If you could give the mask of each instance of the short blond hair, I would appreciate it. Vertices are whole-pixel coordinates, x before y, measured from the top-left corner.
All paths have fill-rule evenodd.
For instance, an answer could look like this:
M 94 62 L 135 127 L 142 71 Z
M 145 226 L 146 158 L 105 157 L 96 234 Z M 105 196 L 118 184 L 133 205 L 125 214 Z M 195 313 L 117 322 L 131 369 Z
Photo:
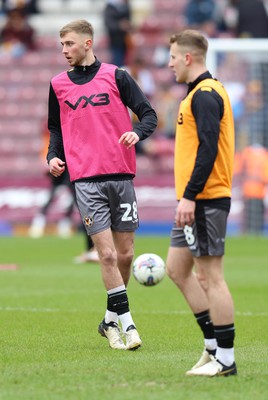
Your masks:
M 177 43 L 177 45 L 185 48 L 191 50 L 193 50 L 200 55 L 201 55 L 205 58 L 207 53 L 208 47 L 208 42 L 204 35 L 199 32 L 199 31 L 191 29 L 187 29 L 179 33 L 173 34 L 170 38 L 170 44 Z
M 94 34 L 94 30 L 92 25 L 86 20 L 82 19 L 80 19 L 71 22 L 62 27 L 60 31 L 60 37 L 62 37 L 71 32 L 75 32 L 79 34 L 87 34 L 93 39 Z

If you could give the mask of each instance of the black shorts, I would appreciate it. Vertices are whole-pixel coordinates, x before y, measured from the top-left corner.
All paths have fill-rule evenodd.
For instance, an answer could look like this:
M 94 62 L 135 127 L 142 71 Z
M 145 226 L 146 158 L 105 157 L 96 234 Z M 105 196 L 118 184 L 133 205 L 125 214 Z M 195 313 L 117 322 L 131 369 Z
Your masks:
M 174 222 L 171 234 L 171 247 L 188 247 L 194 257 L 207 256 L 221 256 L 224 254 L 227 220 L 229 212 L 225 210 L 205 206 L 196 208 L 195 217 L 195 223 L 191 226 L 185 226 L 185 229 L 178 228 Z

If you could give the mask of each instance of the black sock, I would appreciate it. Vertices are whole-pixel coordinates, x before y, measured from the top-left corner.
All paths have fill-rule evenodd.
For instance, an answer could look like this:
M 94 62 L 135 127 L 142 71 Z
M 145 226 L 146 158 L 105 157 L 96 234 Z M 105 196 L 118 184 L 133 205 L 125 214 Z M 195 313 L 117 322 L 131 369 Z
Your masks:
M 195 318 L 203 333 L 205 339 L 213 339 L 215 338 L 214 327 L 210 317 L 209 310 L 202 311 L 204 312 L 194 314 Z
M 107 310 L 117 313 L 117 315 L 121 315 L 126 313 L 129 312 L 129 305 L 126 290 L 122 290 L 116 293 L 108 294 L 107 305 Z
M 219 347 L 224 349 L 227 348 L 234 348 L 235 328 L 233 323 L 231 324 L 219 326 L 214 326 L 215 336 L 217 340 L 217 343 Z

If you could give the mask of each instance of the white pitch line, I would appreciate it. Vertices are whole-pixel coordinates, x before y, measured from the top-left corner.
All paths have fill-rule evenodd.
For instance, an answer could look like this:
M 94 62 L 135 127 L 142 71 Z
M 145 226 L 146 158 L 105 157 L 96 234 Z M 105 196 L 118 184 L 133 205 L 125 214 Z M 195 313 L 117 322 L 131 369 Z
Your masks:
M 59 312 L 63 310 L 58 309 L 54 309 L 46 308 L 42 309 L 34 308 L 16 307 L 0 307 L 0 311 L 15 311 L 30 312 L 34 312 L 39 313 L 37 312 L 43 313 L 41 312 L 48 313 Z
M 0 311 L 6 311 L 15 312 L 19 311 L 23 312 L 44 313 L 55 313 L 62 312 L 67 313 L 65 312 L 74 313 L 83 311 L 87 312 L 91 312 L 89 310 L 71 309 L 67 310 L 48 308 L 37 308 L 17 307 L 0 307 Z M 191 314 L 191 312 L 189 311 L 182 310 L 180 311 L 156 311 L 150 312 L 148 310 L 148 314 L 153 314 L 162 315 L 160 314 L 169 315 L 184 315 Z M 234 313 L 238 316 L 253 317 L 257 316 L 264 317 L 268 316 L 268 312 L 262 312 L 256 313 L 248 311 L 244 312 L 237 311 Z M 139 312 L 139 314 L 147 314 L 147 312 Z

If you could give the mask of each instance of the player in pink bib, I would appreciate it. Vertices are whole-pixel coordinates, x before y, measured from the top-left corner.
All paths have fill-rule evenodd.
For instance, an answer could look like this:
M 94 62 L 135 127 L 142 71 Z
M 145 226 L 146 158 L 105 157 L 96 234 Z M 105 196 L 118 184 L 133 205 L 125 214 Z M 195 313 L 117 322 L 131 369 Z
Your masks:
M 60 31 L 62 52 L 72 69 L 54 77 L 50 84 L 48 126 L 50 133 L 50 141 L 47 158 L 51 174 L 56 177 L 62 174 L 67 163 L 71 180 L 74 185 L 79 209 L 87 233 L 91 236 L 99 255 L 103 281 L 107 292 L 107 307 L 105 316 L 98 328 L 98 332 L 108 339 L 111 348 L 133 350 L 139 348 L 142 343 L 130 312 L 126 288 L 130 277 L 134 250 L 134 236 L 139 223 L 137 204 L 133 182 L 136 172 L 136 163 L 135 146 L 137 142 L 150 136 L 156 128 L 157 122 L 156 113 L 136 82 L 125 70 L 110 64 L 101 63 L 93 54 L 93 26 L 85 20 L 76 20 L 64 26 Z M 129 112 L 129 108 L 140 120 L 133 130 Z

